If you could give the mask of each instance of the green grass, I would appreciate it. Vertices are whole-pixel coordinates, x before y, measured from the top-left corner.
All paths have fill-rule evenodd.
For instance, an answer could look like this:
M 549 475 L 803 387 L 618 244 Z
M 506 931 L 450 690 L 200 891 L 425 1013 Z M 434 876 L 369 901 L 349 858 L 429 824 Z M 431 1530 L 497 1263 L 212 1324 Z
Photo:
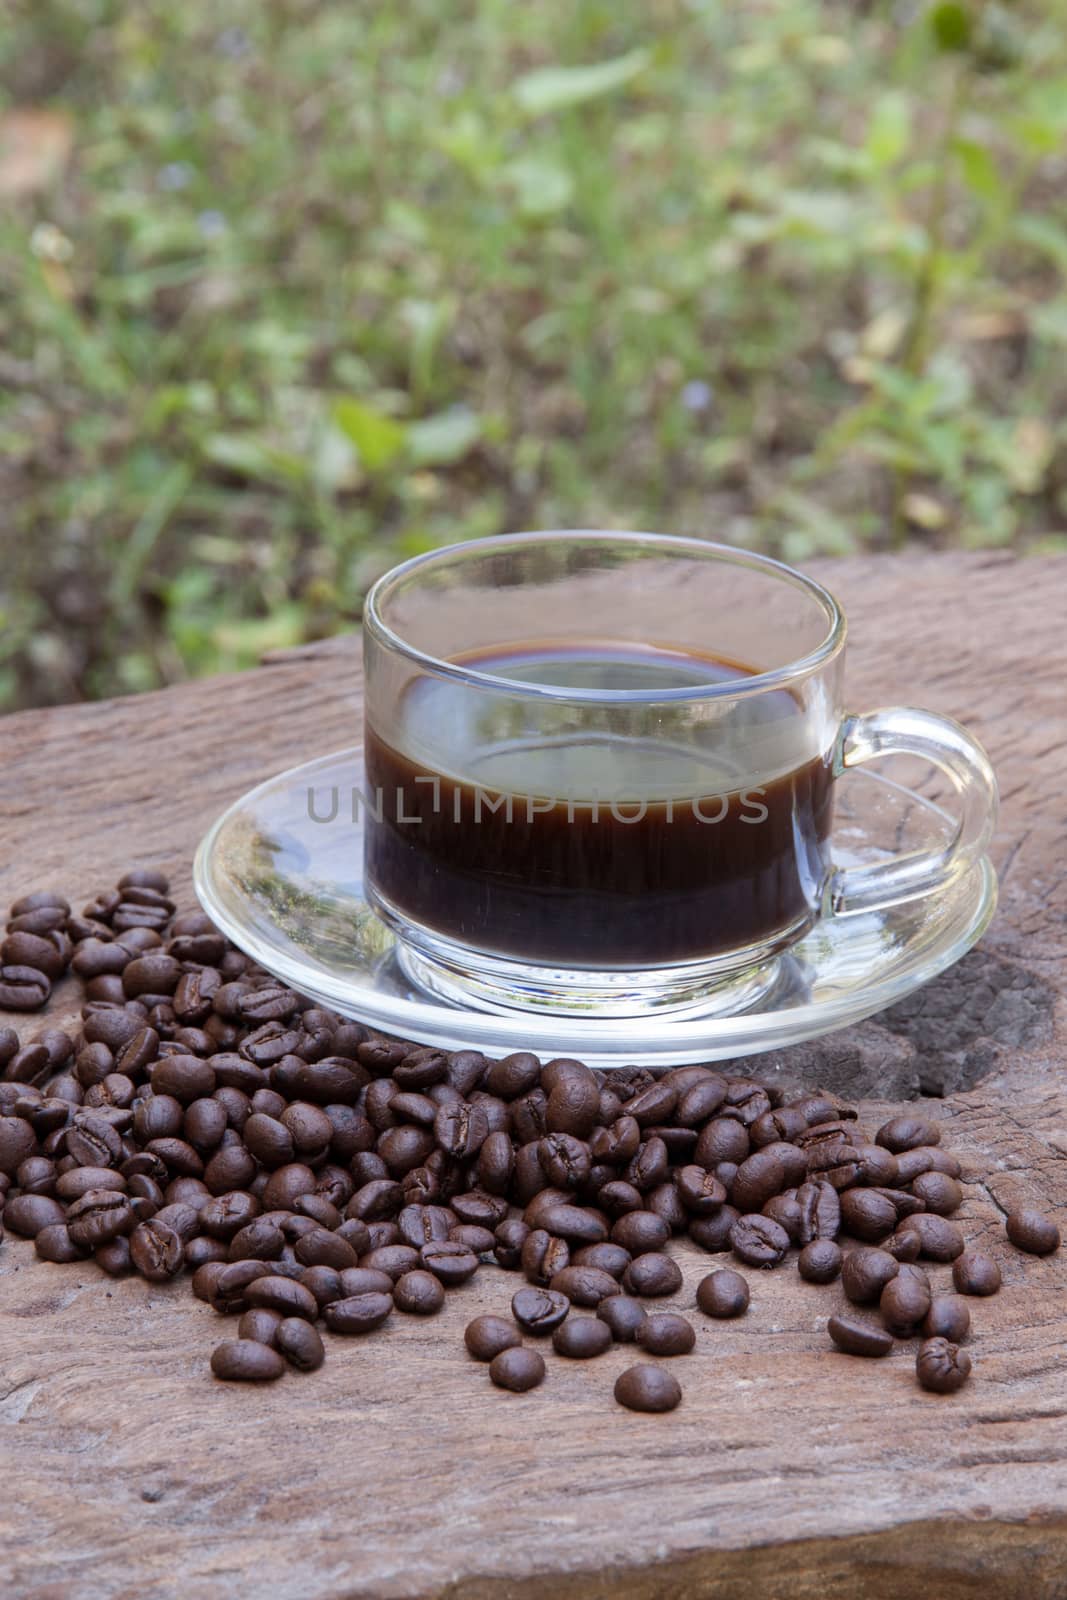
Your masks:
M 0 114 L 27 103 L 71 120 L 73 154 L 55 179 L 0 205 L 0 706 L 123 692 L 256 661 L 262 651 L 352 625 L 368 581 L 398 558 L 447 542 L 521 527 L 592 525 L 682 530 L 775 551 L 789 559 L 909 544 L 1067 548 L 1067 207 L 1067 0 L 1012 5 L 824 0 L 403 0 L 227 0 L 6 0 L 0 39 Z

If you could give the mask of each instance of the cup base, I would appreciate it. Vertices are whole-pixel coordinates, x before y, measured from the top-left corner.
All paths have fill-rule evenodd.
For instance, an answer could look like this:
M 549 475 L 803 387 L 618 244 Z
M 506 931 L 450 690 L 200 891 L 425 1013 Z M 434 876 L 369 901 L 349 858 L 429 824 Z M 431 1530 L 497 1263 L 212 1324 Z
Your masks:
M 413 922 L 372 891 L 372 905 L 397 937 L 396 960 L 407 979 L 423 991 L 448 1003 L 500 1015 L 532 1014 L 624 1020 L 660 1016 L 673 1018 L 727 1016 L 763 1003 L 781 979 L 781 953 L 810 926 L 810 917 L 757 948 L 723 957 L 665 967 L 593 969 L 541 965 L 475 951 Z

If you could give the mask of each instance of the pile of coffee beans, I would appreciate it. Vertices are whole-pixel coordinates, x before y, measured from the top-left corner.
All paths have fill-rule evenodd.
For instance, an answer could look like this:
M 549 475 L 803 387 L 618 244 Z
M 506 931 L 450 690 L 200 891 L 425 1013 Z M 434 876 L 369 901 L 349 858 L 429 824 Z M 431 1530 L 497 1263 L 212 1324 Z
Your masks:
M 132 871 L 76 913 L 59 893 L 30 893 L 11 907 L 0 951 L 0 1008 L 39 1012 L 68 970 L 85 985 L 77 1032 L 46 1028 L 27 1041 L 0 1027 L 0 1229 L 31 1238 L 45 1262 L 94 1262 L 106 1273 L 164 1282 L 190 1270 L 194 1294 L 237 1323 L 210 1360 L 218 1379 L 263 1381 L 321 1366 L 326 1352 L 319 1325 L 337 1336 L 362 1336 L 400 1315 L 431 1316 L 487 1262 L 523 1275 L 507 1316 L 477 1316 L 466 1329 L 465 1346 L 499 1388 L 523 1393 L 543 1382 L 547 1366 L 533 1339 L 567 1361 L 595 1359 L 618 1342 L 665 1361 L 691 1353 L 697 1335 L 686 1316 L 646 1305 L 679 1292 L 683 1277 L 667 1246 L 675 1235 L 751 1269 L 774 1269 L 793 1255 L 808 1283 L 839 1284 L 855 1312 L 828 1317 L 831 1345 L 852 1356 L 886 1357 L 900 1340 L 919 1339 L 915 1373 L 923 1389 L 950 1394 L 969 1378 L 967 1298 L 997 1293 L 1001 1269 L 948 1219 L 961 1204 L 960 1163 L 940 1146 L 940 1124 L 902 1114 L 870 1134 L 835 1096 L 781 1091 L 704 1066 L 602 1073 L 566 1057 L 543 1063 L 525 1051 L 492 1061 L 474 1049 L 450 1052 L 381 1036 L 294 993 L 232 946 L 201 912 L 179 915 L 160 872 Z M 633 1411 L 668 1412 L 681 1401 L 681 1387 L 669 1368 L 641 1360 L 617 1378 L 615 1400 Z M 745 1315 L 751 1281 L 731 1266 L 707 1274 L 696 1291 L 696 1310 L 714 1320 Z M 1006 1218 L 1012 1246 L 1041 1256 L 1059 1248 L 1059 1229 L 1043 1213 L 1024 1209 Z M 955 1292 L 930 1278 L 941 1263 Z

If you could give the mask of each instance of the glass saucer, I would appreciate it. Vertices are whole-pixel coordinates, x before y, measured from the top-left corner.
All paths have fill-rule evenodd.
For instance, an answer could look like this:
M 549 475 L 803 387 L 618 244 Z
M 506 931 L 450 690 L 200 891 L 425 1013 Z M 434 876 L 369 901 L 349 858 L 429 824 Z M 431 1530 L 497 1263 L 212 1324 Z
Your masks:
M 358 747 L 324 756 L 270 779 L 237 801 L 213 826 L 197 850 L 193 878 L 201 904 L 219 928 L 267 970 L 316 1002 L 375 1029 L 448 1049 L 470 1047 L 497 1057 L 523 1048 L 545 1057 L 571 1054 L 599 1067 L 675 1065 L 732 1058 L 786 1046 L 862 1020 L 896 1002 L 958 960 L 985 932 L 996 905 L 996 877 L 986 858 L 937 894 L 883 910 L 824 918 L 778 962 L 777 972 L 747 1009 L 727 1015 L 687 1010 L 644 1021 L 473 1010 L 419 988 L 397 958 L 395 938 L 366 903 L 362 880 L 363 753 Z M 835 790 L 834 860 L 842 866 L 864 865 L 949 840 L 955 821 L 938 804 L 867 767 L 842 776 Z

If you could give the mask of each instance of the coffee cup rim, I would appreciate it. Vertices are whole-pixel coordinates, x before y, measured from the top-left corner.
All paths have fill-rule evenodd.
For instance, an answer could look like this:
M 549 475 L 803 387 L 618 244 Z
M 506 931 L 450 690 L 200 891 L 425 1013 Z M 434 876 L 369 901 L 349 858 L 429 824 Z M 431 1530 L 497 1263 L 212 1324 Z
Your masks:
M 557 529 L 524 531 L 447 545 L 400 562 L 376 579 L 364 599 L 363 628 L 382 645 L 436 676 L 480 688 L 549 701 L 626 704 L 736 700 L 792 684 L 826 664 L 844 647 L 847 629 L 844 612 L 830 591 L 812 577 L 772 557 L 721 543 L 684 536 L 627 530 Z M 486 554 L 560 538 L 607 544 L 654 545 L 724 559 L 736 565 L 749 567 L 803 590 L 822 607 L 828 623 L 826 635 L 810 652 L 782 665 L 745 678 L 714 684 L 651 690 L 588 689 L 534 683 L 490 673 L 436 656 L 410 643 L 386 622 L 381 607 L 390 589 L 420 569 L 457 556 Z

